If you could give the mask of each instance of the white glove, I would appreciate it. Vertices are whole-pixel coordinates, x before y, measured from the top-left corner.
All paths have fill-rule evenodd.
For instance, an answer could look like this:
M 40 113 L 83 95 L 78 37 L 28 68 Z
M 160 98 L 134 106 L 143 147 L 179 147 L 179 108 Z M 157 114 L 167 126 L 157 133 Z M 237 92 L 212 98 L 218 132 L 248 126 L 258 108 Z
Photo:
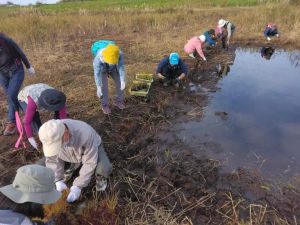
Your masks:
M 61 192 L 65 190 L 66 188 L 67 190 L 67 185 L 61 180 L 62 181 L 58 181 L 55 183 L 57 191 Z
M 121 81 L 121 90 L 124 90 L 126 85 L 125 81 Z
M 102 95 L 102 91 L 101 86 L 97 86 L 97 96 L 100 98 Z
M 195 58 L 194 54 L 192 53 L 188 55 L 192 58 Z
M 30 75 L 34 75 L 35 74 L 35 70 L 31 65 L 30 68 L 27 69 L 28 74 Z
M 71 190 L 67 198 L 67 202 L 71 203 L 72 202 L 76 201 L 80 196 L 81 192 L 81 189 L 80 188 L 76 186 L 72 186 L 70 190 Z
M 269 37 L 267 37 L 267 40 L 270 41 L 272 39 Z
M 36 142 L 34 138 L 35 137 L 31 137 L 29 138 L 28 139 L 28 140 L 32 147 L 36 149 L 37 151 L 38 149 L 38 147 Z
M 207 61 L 206 57 L 203 57 L 203 60 L 206 61 Z

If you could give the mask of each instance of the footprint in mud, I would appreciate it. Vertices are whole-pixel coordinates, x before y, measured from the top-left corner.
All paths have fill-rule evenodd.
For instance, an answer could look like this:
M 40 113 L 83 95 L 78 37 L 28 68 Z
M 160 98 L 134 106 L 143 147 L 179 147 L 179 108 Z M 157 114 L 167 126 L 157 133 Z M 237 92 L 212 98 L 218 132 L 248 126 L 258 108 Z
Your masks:
M 229 118 L 229 114 L 226 112 L 215 112 L 215 115 L 218 116 L 223 120 L 227 120 Z

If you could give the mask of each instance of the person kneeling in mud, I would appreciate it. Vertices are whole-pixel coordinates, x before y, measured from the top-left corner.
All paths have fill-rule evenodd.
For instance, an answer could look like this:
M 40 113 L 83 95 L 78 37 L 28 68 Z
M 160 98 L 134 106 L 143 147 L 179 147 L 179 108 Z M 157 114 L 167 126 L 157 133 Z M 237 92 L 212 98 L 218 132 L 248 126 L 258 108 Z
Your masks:
M 185 78 L 188 72 L 188 68 L 187 65 L 181 60 L 177 52 L 172 52 L 169 56 L 162 59 L 157 68 L 156 72 L 157 76 L 162 82 L 164 86 L 174 85 L 178 88 L 182 83 L 182 82 Z
M 43 151 L 46 158 L 46 166 L 52 169 L 55 173 L 55 182 L 57 190 L 60 191 L 67 189 L 66 181 L 65 177 L 70 178 L 74 171 L 81 166 L 78 177 L 73 181 L 73 185 L 67 198 L 67 202 L 73 202 L 80 198 L 82 188 L 87 187 L 91 180 L 93 173 L 95 173 L 96 179 L 96 191 L 104 191 L 107 186 L 107 179 L 110 174 L 112 169 L 112 165 L 103 147 L 101 138 L 91 126 L 82 121 L 69 119 L 57 120 L 52 119 L 42 125 L 39 131 L 39 137 L 43 145 Z M 64 166 L 65 162 L 69 162 L 72 165 L 68 171 L 64 172 Z
M 276 25 L 277 24 L 272 23 L 268 23 L 265 28 L 264 32 L 264 36 L 268 39 L 266 40 L 270 41 L 272 36 L 273 38 L 274 36 L 279 37 L 278 29 Z
M 12 184 L 0 188 L 0 225 L 42 225 L 46 224 L 36 218 L 44 219 L 44 213 L 43 204 L 51 204 L 56 202 L 61 197 L 61 193 L 55 189 L 54 174 L 51 169 L 38 165 L 27 165 L 19 168 Z M 52 220 L 46 223 L 47 225 L 54 224 Z
M 213 29 L 211 29 L 203 33 L 204 37 L 205 35 L 205 47 L 215 46 L 217 44 L 216 39 L 217 41 L 217 38 L 215 34 L 215 30 Z

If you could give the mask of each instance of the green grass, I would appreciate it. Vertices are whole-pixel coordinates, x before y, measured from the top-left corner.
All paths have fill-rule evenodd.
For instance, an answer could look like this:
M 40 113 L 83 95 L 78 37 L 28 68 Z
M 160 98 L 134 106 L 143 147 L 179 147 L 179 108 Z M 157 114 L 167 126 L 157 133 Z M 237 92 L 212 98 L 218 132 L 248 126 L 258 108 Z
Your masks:
M 261 0 L 108 0 L 67 0 L 61 2 L 57 4 L 49 5 L 45 5 L 41 4 L 34 6 L 28 6 L 30 7 L 37 8 L 47 12 L 56 11 L 77 11 L 81 9 L 94 10 L 96 11 L 106 9 L 146 9 L 153 8 L 153 9 L 181 7 L 198 8 L 209 7 L 213 6 L 218 7 L 246 6 L 252 6 L 260 4 Z M 0 12 L 9 11 L 20 8 L 17 6 L 8 8 L 6 7 L 0 7 Z M 263 3 L 278 2 L 285 0 L 264 0 Z

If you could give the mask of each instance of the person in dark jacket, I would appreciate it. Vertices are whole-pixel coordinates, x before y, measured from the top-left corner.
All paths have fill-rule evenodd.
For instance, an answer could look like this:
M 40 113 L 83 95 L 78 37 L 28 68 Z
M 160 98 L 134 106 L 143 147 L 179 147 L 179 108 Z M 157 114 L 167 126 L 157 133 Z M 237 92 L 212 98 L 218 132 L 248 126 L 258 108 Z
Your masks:
M 272 36 L 273 38 L 274 36 L 279 37 L 278 29 L 276 25 L 277 24 L 272 23 L 268 23 L 270 24 L 267 24 L 264 31 L 264 36 L 268 39 L 266 40 L 270 41 Z
M 215 34 L 215 30 L 213 29 L 211 29 L 209 30 L 203 33 L 205 34 L 203 34 L 205 37 L 205 43 L 209 46 L 214 46 L 216 45 L 216 41 L 215 40 L 217 39 Z
M 24 73 L 23 62 L 26 67 L 30 75 L 34 74 L 35 72 L 34 68 L 32 67 L 23 51 L 21 49 L 13 40 L 2 33 L 0 33 L 0 84 L 3 88 L 8 100 L 8 121 L 2 135 L 10 135 L 14 134 L 16 130 L 15 117 L 15 112 L 18 108 L 18 101 L 17 97 L 20 89 L 22 85 L 24 78 Z
M 177 52 L 173 52 L 167 57 L 163 58 L 157 68 L 157 69 L 156 73 L 158 78 L 162 80 L 164 86 L 168 86 L 173 84 L 178 87 L 180 84 L 182 80 L 184 80 L 188 72 L 188 68 L 187 65 L 181 60 Z

